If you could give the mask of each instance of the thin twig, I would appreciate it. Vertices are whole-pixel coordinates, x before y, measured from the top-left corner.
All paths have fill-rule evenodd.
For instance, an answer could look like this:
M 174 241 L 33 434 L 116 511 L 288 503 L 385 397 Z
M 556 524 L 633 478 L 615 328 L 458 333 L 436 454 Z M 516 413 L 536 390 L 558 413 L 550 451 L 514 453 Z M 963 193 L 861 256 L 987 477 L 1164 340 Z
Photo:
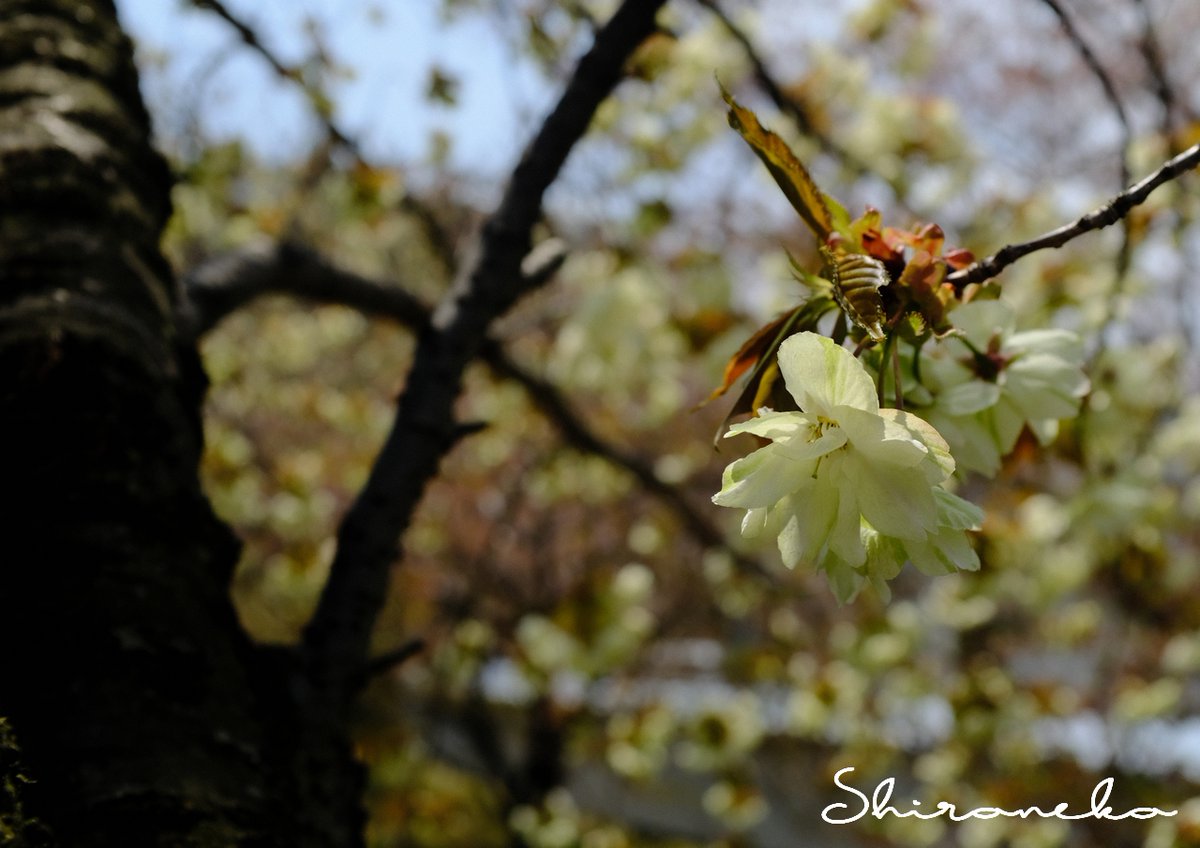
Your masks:
M 1102 206 L 1084 215 L 1072 223 L 1058 228 L 1029 241 L 1005 246 L 994 254 L 946 277 L 946 281 L 961 289 L 965 285 L 994 278 L 1005 268 L 1028 254 L 1047 248 L 1057 248 L 1088 232 L 1106 227 L 1122 219 L 1135 207 L 1141 204 L 1159 187 L 1200 165 L 1200 144 L 1196 144 L 1168 161 L 1155 172 L 1111 199 Z
M 726 13 L 714 0 L 695 0 L 698 4 L 710 11 L 739 45 L 751 63 L 756 81 L 779 110 L 790 116 L 800 131 L 814 140 L 825 151 L 839 158 L 843 158 L 847 155 L 830 139 L 817 129 L 814 121 L 801 104 L 784 93 L 781 86 L 777 83 L 749 37 Z
M 1150 7 L 1146 0 L 1132 0 L 1139 10 L 1142 20 L 1142 35 L 1139 41 L 1139 48 L 1148 68 L 1160 106 L 1159 132 L 1165 142 L 1167 155 L 1176 155 L 1179 151 L 1180 140 L 1175 131 L 1177 112 L 1180 103 L 1169 77 Z M 1173 296 L 1179 335 L 1192 347 L 1193 334 L 1189 316 L 1192 312 L 1189 305 L 1190 279 L 1186 274 L 1181 274 L 1175 282 Z M 1187 217 L 1182 215 L 1177 217 L 1174 226 L 1176 239 L 1182 244 L 1182 234 L 1187 225 Z
M 1131 178 L 1128 161 L 1128 149 L 1131 143 L 1133 134 L 1129 118 L 1110 75 L 1088 44 L 1059 0 L 1041 0 L 1057 17 L 1065 33 L 1082 60 L 1099 82 L 1105 96 L 1116 115 L 1122 130 L 1122 136 L 1120 162 L 1120 186 L 1128 185 Z
M 213 12 L 221 18 L 237 32 L 243 43 L 261 56 L 281 78 L 297 83 L 305 93 L 315 114 L 329 137 L 361 161 L 360 147 L 356 140 L 342 130 L 328 113 L 320 94 L 304 82 L 296 69 L 285 64 L 262 41 L 252 28 L 228 10 L 220 0 L 191 0 L 197 8 Z
M 260 55 L 281 79 L 299 87 L 309 102 L 313 115 L 322 124 L 330 145 L 344 149 L 362 167 L 371 167 L 362 151 L 362 144 L 335 121 L 324 104 L 323 94 L 312 89 L 295 70 L 287 65 L 264 43 L 255 30 L 231 12 L 218 0 L 191 0 L 197 7 L 214 12 L 232 27 L 239 35 L 243 43 Z M 436 258 L 449 276 L 454 274 L 456 263 L 456 252 L 454 240 L 427 203 L 410 192 L 406 192 L 400 202 L 401 210 L 413 216 L 421 227 Z M 311 166 L 302 182 L 310 189 L 329 165 L 328 145 L 317 158 L 325 164 Z
M 367 663 L 362 673 L 364 680 L 369 680 L 384 673 L 389 672 L 418 654 L 424 651 L 427 646 L 423 639 L 416 638 L 408 641 L 395 649 L 373 658 Z
M 1116 116 L 1121 129 L 1121 139 L 1119 153 L 1119 188 L 1128 185 L 1130 181 L 1129 151 L 1133 137 L 1133 130 L 1126 110 L 1117 92 L 1113 80 L 1063 6 L 1056 0 L 1041 0 L 1057 17 L 1064 32 L 1083 62 L 1100 84 L 1105 97 Z M 1093 356 L 1100 356 L 1107 342 L 1109 330 L 1115 322 L 1125 286 L 1132 252 L 1133 234 L 1128 217 L 1122 220 L 1122 240 L 1116 256 L 1114 282 L 1106 300 L 1106 318 L 1097 336 L 1099 341 Z
M 1121 129 L 1121 139 L 1119 149 L 1119 188 L 1128 185 L 1131 179 L 1129 152 L 1133 137 L 1132 125 L 1112 78 L 1059 0 L 1040 0 L 1056 15 L 1064 32 L 1083 62 L 1100 84 L 1104 96 L 1115 114 Z M 1094 356 L 1099 356 L 1106 345 L 1109 329 L 1116 320 L 1121 298 L 1124 292 L 1132 251 L 1133 235 L 1128 217 L 1122 219 L 1122 240 L 1116 256 L 1114 282 L 1106 300 L 1106 318 L 1097 336 L 1099 340 Z

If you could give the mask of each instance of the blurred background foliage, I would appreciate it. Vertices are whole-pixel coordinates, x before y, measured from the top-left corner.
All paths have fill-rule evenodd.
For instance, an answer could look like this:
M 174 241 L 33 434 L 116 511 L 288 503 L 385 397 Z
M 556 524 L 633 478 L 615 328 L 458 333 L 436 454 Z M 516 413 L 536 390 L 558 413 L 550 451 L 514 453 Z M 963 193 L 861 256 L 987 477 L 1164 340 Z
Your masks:
M 1200 327 L 1200 200 L 1193 177 L 1164 187 L 1124 225 L 1024 259 L 999 278 L 1024 327 L 1069 326 L 1088 340 L 1093 392 L 1050 450 L 1024 437 L 996 481 L 964 480 L 960 491 L 986 508 L 979 572 L 932 579 L 906 568 L 887 606 L 869 593 L 839 608 L 819 576 L 782 570 L 772 544 L 746 550 L 725 512 L 709 504 L 724 465 L 747 446 L 711 447 L 722 404 L 696 409 L 743 338 L 800 296 L 784 251 L 812 265 L 809 237 L 725 119 L 714 75 L 800 152 L 820 184 L 856 212 L 873 203 L 896 225 L 933 220 L 978 256 L 1073 220 L 1200 137 L 1200 6 L 1171 0 L 764 2 L 674 2 L 551 192 L 542 237 L 561 239 L 568 256 L 556 278 L 492 329 L 508 358 L 550 390 L 594 438 L 581 441 L 516 381 L 477 364 L 459 406 L 460 419 L 487 423 L 451 452 L 407 536 L 375 642 L 381 654 L 421 638 L 425 650 L 375 681 L 362 704 L 358 750 L 371 769 L 369 843 L 374 846 L 971 846 L 1200 845 L 1200 404 L 1195 343 Z M 348 87 L 368 57 L 331 46 L 352 17 L 387 31 L 388 4 L 230 4 L 264 44 L 296 44 L 269 91 L 311 110 L 282 151 L 263 151 L 263 127 L 230 119 L 228 63 L 271 67 L 230 28 L 201 57 L 144 40 L 141 61 L 160 138 L 180 177 L 166 248 L 183 278 L 219 256 L 284 240 L 433 306 L 451 288 L 514 159 L 505 153 L 465 162 L 455 149 L 486 144 L 498 113 L 526 139 L 595 27 L 616 7 L 610 0 L 428 0 L 434 32 L 396 32 L 391 51 L 447 31 L 509 57 L 517 82 L 511 103 L 481 110 L 471 91 L 488 83 L 461 49 L 421 70 L 421 114 L 383 108 L 343 123 Z M 324 583 L 339 519 L 364 481 L 393 414 L 414 343 L 410 328 L 351 308 L 272 295 L 231 314 L 201 342 L 210 379 L 204 481 L 217 510 L 246 543 L 232 592 L 247 630 L 263 642 L 295 641 Z M 1118 822 L 864 820 L 844 828 L 821 822 L 835 771 L 850 764 L 862 789 L 897 775 L 897 798 L 1012 807 L 1068 801 L 1083 810 L 1098 779 L 1117 776 L 1113 805 L 1179 808 L 1177 818 Z M 180 87 L 172 67 L 196 61 L 227 85 Z M 178 4 L 179 27 L 214 27 L 214 14 Z M 1108 75 L 1120 112 L 1080 53 L 1084 42 Z M 358 140 L 406 137 L 400 156 Z M 137 33 L 138 4 L 124 3 L 126 23 Z

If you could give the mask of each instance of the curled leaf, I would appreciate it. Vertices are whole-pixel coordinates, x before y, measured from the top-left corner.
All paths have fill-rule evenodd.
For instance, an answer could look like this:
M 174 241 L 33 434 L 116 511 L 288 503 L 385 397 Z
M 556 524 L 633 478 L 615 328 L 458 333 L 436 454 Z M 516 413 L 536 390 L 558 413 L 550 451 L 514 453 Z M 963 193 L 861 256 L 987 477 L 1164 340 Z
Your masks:
M 863 215 L 851 222 L 848 228 L 848 234 L 852 243 L 855 248 L 862 248 L 862 241 L 865 234 L 872 231 L 877 238 L 882 220 L 882 214 L 877 208 L 868 205 Z

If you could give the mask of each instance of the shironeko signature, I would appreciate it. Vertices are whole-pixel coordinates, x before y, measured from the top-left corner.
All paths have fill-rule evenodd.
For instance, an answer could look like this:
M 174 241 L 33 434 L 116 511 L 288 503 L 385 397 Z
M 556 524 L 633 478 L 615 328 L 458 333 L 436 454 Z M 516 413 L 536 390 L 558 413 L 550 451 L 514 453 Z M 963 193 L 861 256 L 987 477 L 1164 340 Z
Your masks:
M 855 771 L 854 767 L 844 767 L 834 775 L 834 784 L 859 799 L 854 805 L 838 802 L 825 807 L 821 814 L 823 821 L 836 825 L 849 824 L 870 815 L 879 820 L 889 815 L 903 818 L 931 819 L 945 816 L 954 822 L 970 819 L 990 819 L 1003 816 L 1024 818 L 1035 817 L 1068 820 L 1094 819 L 1115 821 L 1128 818 L 1147 819 L 1159 816 L 1176 816 L 1178 811 L 1160 809 L 1156 807 L 1139 807 L 1117 814 L 1107 804 L 1115 782 L 1114 778 L 1106 778 L 1097 783 L 1091 794 L 1091 808 L 1085 812 L 1073 814 L 1066 812 L 1070 804 L 1063 802 L 1048 810 L 1035 806 L 1011 810 L 994 807 L 980 807 L 959 812 L 954 804 L 939 800 L 934 811 L 924 812 L 919 809 L 921 802 L 913 799 L 911 809 L 903 811 L 888 805 L 895 787 L 895 779 L 890 777 L 880 782 L 869 797 L 864 793 L 842 781 L 842 775 Z

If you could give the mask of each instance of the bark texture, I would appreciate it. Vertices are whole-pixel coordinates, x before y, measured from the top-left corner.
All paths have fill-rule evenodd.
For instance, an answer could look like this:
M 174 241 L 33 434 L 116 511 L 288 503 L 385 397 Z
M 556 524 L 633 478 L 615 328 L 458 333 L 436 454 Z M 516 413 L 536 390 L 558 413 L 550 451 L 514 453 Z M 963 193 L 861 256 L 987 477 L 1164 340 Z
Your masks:
M 204 379 L 194 350 L 176 345 L 173 326 L 173 278 L 157 244 L 169 211 L 170 172 L 149 143 L 149 123 L 138 92 L 129 43 L 119 28 L 111 0 L 4 0 L 0 17 L 0 452 L 5 484 L 3 560 L 0 564 L 0 635 L 7 659 L 0 680 L 0 714 L 10 717 L 34 783 L 28 787 L 26 810 L 48 824 L 63 845 L 247 845 L 257 837 L 266 792 L 248 663 L 250 656 L 225 590 L 238 552 L 230 532 L 215 519 L 200 491 L 196 471 L 202 444 L 198 414 Z

